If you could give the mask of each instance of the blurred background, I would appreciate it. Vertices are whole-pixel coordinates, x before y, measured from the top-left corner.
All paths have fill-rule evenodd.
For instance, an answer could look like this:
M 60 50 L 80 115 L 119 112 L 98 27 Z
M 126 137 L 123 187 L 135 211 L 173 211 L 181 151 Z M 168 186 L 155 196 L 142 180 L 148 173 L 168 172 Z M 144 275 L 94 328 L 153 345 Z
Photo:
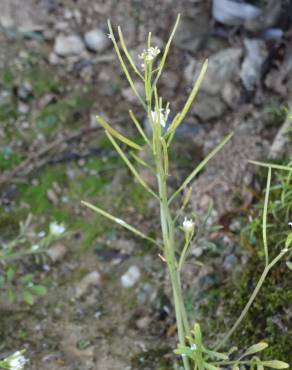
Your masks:
M 0 170 L 0 235 L 2 262 L 0 266 L 1 355 L 23 348 L 27 349 L 31 369 L 105 370 L 132 369 L 173 369 L 176 360 L 172 352 L 176 341 L 170 289 L 163 264 L 154 248 L 85 208 L 79 203 L 82 199 L 98 205 L 154 237 L 159 234 L 157 205 L 130 176 L 98 125 L 95 116 L 102 115 L 117 129 L 140 141 L 129 119 L 128 110 L 132 109 L 142 123 L 146 117 L 123 75 L 108 35 L 107 22 L 109 17 L 115 29 L 119 24 L 134 60 L 146 46 L 147 32 L 152 31 L 152 45 L 163 49 L 179 12 L 181 18 L 159 87 L 160 93 L 170 104 L 171 113 L 176 114 L 183 105 L 205 59 L 209 58 L 209 68 L 200 92 L 187 117 L 172 152 L 173 165 L 170 186 L 174 189 L 203 157 L 231 131 L 235 132 L 233 139 L 209 165 L 194 184 L 188 214 L 195 212 L 200 232 L 194 243 L 189 263 L 184 273 L 188 314 L 201 322 L 207 341 L 213 344 L 215 332 L 222 333 L 234 322 L 263 268 L 260 219 L 267 172 L 247 163 L 248 159 L 270 161 L 284 165 L 291 163 L 292 57 L 292 0 L 146 0 L 22 0 L 0 0 Z M 242 347 L 264 340 L 271 343 L 266 355 L 291 363 L 291 276 L 284 260 L 273 272 L 233 343 Z M 273 255 L 282 248 L 291 219 L 292 193 L 291 175 L 275 170 L 271 195 L 269 237 Z M 45 239 L 50 233 L 52 223 L 64 226 L 67 232 L 60 238 Z M 150 185 L 156 180 L 141 168 L 141 174 Z M 143 85 L 137 81 L 137 91 L 143 91 Z M 149 155 L 146 151 L 141 154 L 146 160 Z

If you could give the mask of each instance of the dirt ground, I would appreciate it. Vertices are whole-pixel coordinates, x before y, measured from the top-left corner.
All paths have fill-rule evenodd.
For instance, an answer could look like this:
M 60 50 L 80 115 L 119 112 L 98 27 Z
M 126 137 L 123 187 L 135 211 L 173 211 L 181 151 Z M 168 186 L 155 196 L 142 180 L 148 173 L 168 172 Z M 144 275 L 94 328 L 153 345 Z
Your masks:
M 278 41 L 267 40 L 260 36 L 262 31 L 247 25 L 235 26 L 218 25 L 212 17 L 212 1 L 188 0 L 173 1 L 101 0 L 0 0 L 0 20 L 1 124 L 0 128 L 1 204 L 0 226 L 3 242 L 17 234 L 18 223 L 32 213 L 31 233 L 46 229 L 51 221 L 65 222 L 70 234 L 56 246 L 57 259 L 30 257 L 17 264 L 19 274 L 31 273 L 48 288 L 48 293 L 30 306 L 19 300 L 11 304 L 4 295 L 0 302 L 1 322 L 0 352 L 4 355 L 17 349 L 26 348 L 31 369 L 97 370 L 180 369 L 172 350 L 177 344 L 169 281 L 157 250 L 86 209 L 79 203 L 82 199 L 97 204 L 154 236 L 159 233 L 157 205 L 134 182 L 96 124 L 95 114 L 103 115 L 119 130 L 135 137 L 135 132 L 128 119 L 128 110 L 132 108 L 142 122 L 145 118 L 134 95 L 130 92 L 107 35 L 107 18 L 116 26 L 120 25 L 132 55 L 137 55 L 143 50 L 148 31 L 152 32 L 153 43 L 163 48 L 178 12 L 182 18 L 159 89 L 174 112 L 180 109 L 204 59 L 209 58 L 209 71 L 200 93 L 187 118 L 188 132 L 177 138 L 173 156 L 177 161 L 172 168 L 171 188 L 175 189 L 182 178 L 229 132 L 234 131 L 234 138 L 194 183 L 189 213 L 194 212 L 202 218 L 212 200 L 214 207 L 208 223 L 224 225 L 220 233 L 208 227 L 199 241 L 194 245 L 190 262 L 184 272 L 184 287 L 190 317 L 202 320 L 207 311 L 212 317 L 203 323 L 209 343 L 213 341 L 212 333 L 214 322 L 222 307 L 222 298 L 217 290 L 229 280 L 237 281 L 250 254 L 239 243 L 242 217 L 247 220 L 252 202 L 262 197 L 262 183 L 247 159 L 260 160 L 270 157 L 276 136 L 287 117 L 283 106 L 291 107 L 291 80 L 289 73 L 291 30 L 289 26 Z M 244 87 L 244 61 L 249 64 L 246 39 L 257 39 L 261 69 L 255 67 L 251 89 Z M 103 35 L 95 51 L 87 46 L 83 36 L 92 29 L 98 29 Z M 131 288 L 124 287 L 121 279 L 133 266 L 140 274 Z M 76 37 L 70 52 L 66 49 L 69 41 L 57 47 L 58 38 L 72 36 Z M 287 144 L 280 147 L 279 158 L 291 158 Z M 232 317 L 222 321 L 229 327 Z M 145 180 L 151 182 L 153 178 L 145 173 Z

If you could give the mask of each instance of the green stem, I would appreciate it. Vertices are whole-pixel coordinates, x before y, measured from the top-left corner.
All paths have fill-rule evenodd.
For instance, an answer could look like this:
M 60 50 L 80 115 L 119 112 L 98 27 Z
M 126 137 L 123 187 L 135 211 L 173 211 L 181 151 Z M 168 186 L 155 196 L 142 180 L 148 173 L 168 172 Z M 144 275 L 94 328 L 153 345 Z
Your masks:
M 157 150 L 155 157 L 157 172 L 157 178 L 159 191 L 161 224 L 164 244 L 164 252 L 170 276 L 173 293 L 175 313 L 177 325 L 179 342 L 181 345 L 185 345 L 185 336 L 189 333 L 189 328 L 181 290 L 179 275 L 177 269 L 177 264 L 175 256 L 174 231 L 174 227 L 168 204 L 166 179 L 164 167 L 161 144 L 160 139 L 156 140 Z M 191 370 L 189 359 L 185 357 L 182 358 L 185 370 Z

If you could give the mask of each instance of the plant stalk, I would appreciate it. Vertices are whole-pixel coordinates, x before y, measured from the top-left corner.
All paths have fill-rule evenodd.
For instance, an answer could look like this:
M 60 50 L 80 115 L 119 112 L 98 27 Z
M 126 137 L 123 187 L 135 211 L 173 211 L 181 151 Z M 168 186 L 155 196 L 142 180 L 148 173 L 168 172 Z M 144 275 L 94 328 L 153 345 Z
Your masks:
M 173 294 L 176 320 L 177 325 L 179 342 L 181 345 L 185 345 L 185 338 L 189 331 L 189 326 L 184 305 L 180 283 L 180 279 L 177 267 L 177 262 L 175 256 L 174 230 L 174 226 L 168 203 L 167 192 L 167 187 L 166 176 L 164 170 L 162 149 L 160 141 L 156 140 L 157 150 L 155 157 L 160 203 L 160 213 L 164 247 L 164 256 L 166 261 L 170 276 Z M 185 370 L 191 370 L 189 359 L 186 357 L 182 357 Z

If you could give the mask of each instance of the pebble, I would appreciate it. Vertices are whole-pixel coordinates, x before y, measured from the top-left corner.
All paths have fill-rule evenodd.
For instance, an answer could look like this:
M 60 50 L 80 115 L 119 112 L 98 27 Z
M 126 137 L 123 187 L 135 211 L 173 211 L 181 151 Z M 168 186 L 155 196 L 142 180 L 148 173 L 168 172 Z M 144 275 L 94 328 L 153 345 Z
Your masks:
M 87 274 L 79 283 L 76 288 L 76 292 L 75 294 L 76 298 L 78 298 L 82 296 L 87 291 L 89 287 L 95 286 L 96 287 L 100 286 L 102 281 L 101 274 L 96 270 Z
M 107 36 L 103 31 L 98 29 L 94 29 L 87 32 L 84 36 L 84 40 L 87 48 L 92 51 L 97 52 L 101 52 L 105 50 L 110 44 L 110 40 Z
M 126 273 L 121 276 L 121 283 L 124 288 L 128 288 L 132 287 L 137 283 L 140 278 L 141 275 L 140 270 L 137 266 L 133 265 L 128 269 Z
M 64 244 L 60 243 L 57 243 L 55 244 L 47 250 L 47 254 L 51 259 L 53 262 L 57 262 L 62 260 L 65 256 L 67 252 L 68 251 L 66 246 Z
M 151 318 L 149 317 L 143 317 L 141 318 L 136 321 L 136 325 L 138 329 L 143 330 L 148 328 L 150 323 L 151 323 Z
M 236 256 L 237 255 L 231 254 L 229 255 L 228 255 L 224 258 L 223 265 L 225 269 L 230 270 L 234 267 L 238 260 Z
M 59 35 L 55 40 L 54 51 L 57 55 L 64 57 L 75 55 L 80 55 L 84 50 L 84 45 L 82 40 L 79 36 L 75 35 L 71 35 L 67 36 L 63 35 Z

